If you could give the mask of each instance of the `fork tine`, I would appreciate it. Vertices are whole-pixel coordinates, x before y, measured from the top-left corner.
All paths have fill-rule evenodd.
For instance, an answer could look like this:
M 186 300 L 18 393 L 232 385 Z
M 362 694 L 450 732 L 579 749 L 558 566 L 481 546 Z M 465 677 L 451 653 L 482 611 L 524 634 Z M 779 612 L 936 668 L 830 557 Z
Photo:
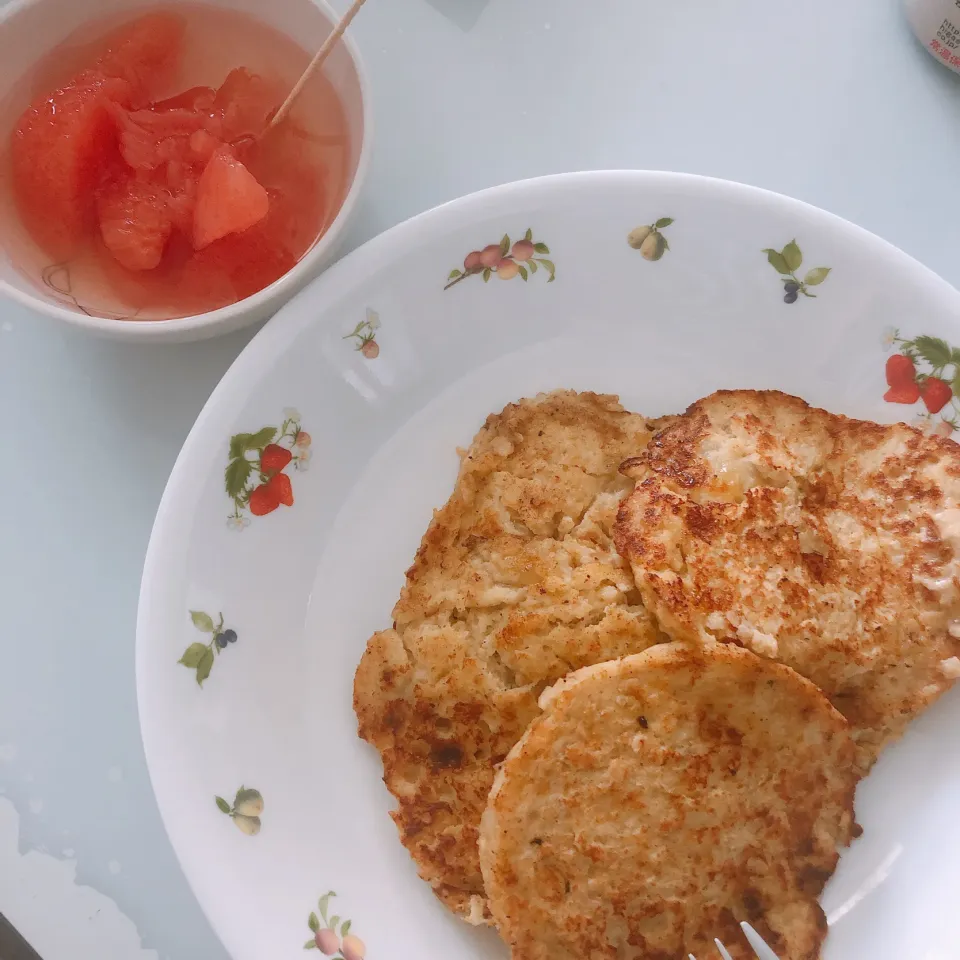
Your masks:
M 758 960 L 778 960 L 771 948 L 769 948 L 759 935 L 748 923 L 742 921 L 741 926 L 748 941 L 757 954 Z
M 715 939 L 715 943 L 719 952 L 724 960 L 734 960 L 721 942 L 717 939 Z

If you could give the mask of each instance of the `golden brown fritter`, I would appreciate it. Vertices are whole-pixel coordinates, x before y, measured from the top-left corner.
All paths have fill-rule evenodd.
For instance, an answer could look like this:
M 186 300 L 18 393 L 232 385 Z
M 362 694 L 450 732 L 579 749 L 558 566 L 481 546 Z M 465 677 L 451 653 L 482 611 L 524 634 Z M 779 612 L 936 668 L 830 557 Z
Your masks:
M 838 846 L 849 844 L 853 826 L 854 748 L 846 722 L 815 686 L 792 670 L 732 645 L 698 646 L 671 642 L 616 661 L 581 669 L 542 695 L 543 711 L 500 766 L 481 825 L 480 858 L 492 915 L 515 960 L 686 960 L 688 954 L 715 957 L 713 937 L 724 940 L 736 960 L 754 957 L 736 923 L 749 919 L 782 960 L 816 960 L 827 925 L 816 898 L 838 863 Z
M 650 434 L 645 419 L 623 410 L 615 397 L 562 391 L 515 403 L 489 418 L 462 459 L 455 491 L 427 529 L 394 613 L 394 627 L 372 636 L 355 676 L 354 701 L 361 736 L 377 747 L 384 763 L 384 781 L 399 803 L 393 818 L 420 871 L 446 905 L 474 923 L 486 920 L 485 900 L 477 853 L 477 831 L 495 769 L 538 712 L 537 697 L 543 688 L 575 668 L 642 650 L 662 638 L 640 602 L 629 568 L 612 545 L 612 527 L 620 500 L 630 484 L 616 472 L 621 460 L 643 450 Z
M 674 639 L 733 642 L 788 665 L 818 685 L 851 723 L 862 769 L 867 770 L 885 744 L 900 735 L 911 718 L 935 700 L 960 674 L 960 508 L 960 446 L 902 424 L 885 426 L 834 415 L 779 392 L 720 391 L 696 403 L 653 439 L 645 452 L 622 466 L 637 486 L 621 507 L 615 532 L 618 549 L 631 564 L 647 605 Z

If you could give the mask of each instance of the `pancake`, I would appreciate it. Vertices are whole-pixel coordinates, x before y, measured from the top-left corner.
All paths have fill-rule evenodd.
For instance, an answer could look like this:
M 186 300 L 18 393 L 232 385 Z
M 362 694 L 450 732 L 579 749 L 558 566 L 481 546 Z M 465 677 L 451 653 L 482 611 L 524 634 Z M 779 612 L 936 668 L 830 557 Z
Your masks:
M 480 845 L 481 865 L 493 917 L 515 960 L 670 960 L 714 956 L 713 937 L 724 940 L 735 960 L 755 960 L 736 923 L 748 919 L 782 960 L 816 960 L 826 933 L 826 920 L 816 900 L 853 828 L 854 748 L 846 722 L 814 685 L 788 668 L 731 645 L 696 646 L 671 642 L 616 661 L 584 668 L 543 694 L 542 711 L 499 769 L 482 822 Z
M 538 713 L 537 699 L 543 688 L 576 668 L 642 650 L 663 638 L 643 606 L 628 567 L 613 547 L 612 527 L 621 498 L 631 485 L 617 473 L 620 461 L 643 450 L 651 433 L 644 418 L 625 411 L 614 397 L 561 391 L 518 402 L 489 418 L 463 456 L 454 492 L 429 525 L 393 613 L 394 626 L 371 637 L 355 676 L 354 701 L 361 735 L 381 752 L 386 786 L 398 801 L 393 819 L 421 874 L 447 906 L 472 923 L 486 922 L 487 914 L 477 848 L 479 822 L 499 763 Z
M 635 490 L 622 504 L 615 530 L 616 545 L 631 565 L 646 604 L 673 638 L 703 644 L 716 641 L 739 644 L 760 655 L 783 662 L 817 684 L 851 724 L 861 770 L 868 770 L 885 744 L 901 735 L 909 721 L 953 684 L 960 673 L 960 445 L 902 424 L 885 426 L 834 415 L 776 391 L 721 391 L 699 401 L 659 433 L 642 454 L 625 462 L 623 472 L 635 481 Z

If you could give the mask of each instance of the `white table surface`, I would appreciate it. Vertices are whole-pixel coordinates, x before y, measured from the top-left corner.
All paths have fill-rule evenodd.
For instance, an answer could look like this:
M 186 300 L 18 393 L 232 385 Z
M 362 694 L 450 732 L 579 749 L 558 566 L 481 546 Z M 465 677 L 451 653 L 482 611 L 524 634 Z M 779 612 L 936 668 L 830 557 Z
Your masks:
M 960 81 L 926 54 L 908 32 L 896 0 L 723 0 L 370 0 L 353 27 L 372 80 L 376 134 L 372 171 L 349 247 L 432 205 L 491 184 L 553 172 L 600 168 L 649 168 L 686 171 L 737 180 L 793 195 L 855 221 L 906 250 L 957 285 L 960 279 Z M 226 957 L 184 880 L 157 813 L 141 748 L 134 690 L 134 629 L 140 571 L 156 505 L 181 444 L 203 403 L 251 334 L 187 346 L 124 346 L 79 336 L 9 303 L 0 305 L 0 764 L 0 907 L 48 960 L 219 959 Z

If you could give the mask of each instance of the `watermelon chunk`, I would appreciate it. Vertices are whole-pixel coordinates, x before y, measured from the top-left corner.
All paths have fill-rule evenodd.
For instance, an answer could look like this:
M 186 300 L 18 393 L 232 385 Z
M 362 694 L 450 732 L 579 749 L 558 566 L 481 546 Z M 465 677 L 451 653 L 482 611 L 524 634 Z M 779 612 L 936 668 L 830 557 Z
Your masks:
M 214 112 L 220 120 L 219 129 L 212 127 L 210 132 L 227 142 L 244 137 L 258 137 L 264 130 L 270 117 L 282 102 L 283 94 L 276 86 L 244 67 L 232 69 L 215 95 Z
M 156 90 L 169 79 L 181 55 L 186 24 L 180 16 L 167 12 L 156 12 L 144 16 L 117 29 L 106 41 L 106 50 L 97 63 L 97 70 L 108 76 L 122 78 L 130 83 L 138 100 L 145 99 L 151 89 Z
M 188 147 L 189 152 L 188 155 L 191 160 L 199 161 L 204 163 L 208 162 L 221 144 L 219 140 L 214 137 L 204 129 L 197 131 L 190 136 Z
M 214 153 L 200 178 L 194 213 L 193 245 L 197 251 L 226 236 L 247 230 L 265 218 L 269 210 L 269 197 L 263 187 L 227 146 L 221 146 Z
M 57 259 L 68 259 L 95 221 L 95 190 L 99 183 L 102 169 L 110 165 L 117 152 L 117 133 L 109 112 L 110 103 L 128 103 L 131 93 L 130 83 L 92 71 L 80 74 L 74 81 L 33 103 L 19 118 L 12 137 L 11 154 L 13 188 L 21 218 L 34 239 Z
M 158 101 L 151 106 L 154 111 L 165 111 L 179 109 L 208 114 L 213 110 L 216 93 L 211 87 L 199 86 L 189 89 L 179 94 L 162 101 Z
M 97 204 L 101 235 L 105 245 L 116 260 L 127 269 L 136 271 L 151 270 L 159 265 L 172 230 L 173 224 L 168 205 L 168 195 L 162 187 L 131 177 L 108 185 L 101 191 Z
M 127 164 L 135 170 L 151 171 L 173 159 L 185 160 L 188 156 L 190 136 L 203 129 L 204 118 L 199 112 L 178 108 L 158 112 L 151 109 L 129 111 L 115 104 L 110 109 L 119 130 L 120 152 Z

